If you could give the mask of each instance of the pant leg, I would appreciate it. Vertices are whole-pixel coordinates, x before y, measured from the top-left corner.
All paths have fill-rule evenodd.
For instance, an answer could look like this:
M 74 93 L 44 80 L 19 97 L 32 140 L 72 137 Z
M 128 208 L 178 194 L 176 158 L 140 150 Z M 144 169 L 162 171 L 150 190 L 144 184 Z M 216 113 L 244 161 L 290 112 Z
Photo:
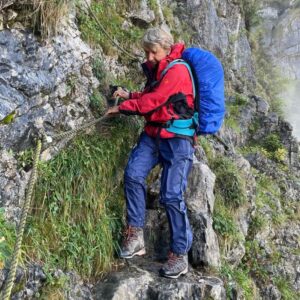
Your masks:
M 137 145 L 134 148 L 131 153 L 125 170 L 124 177 L 124 189 L 126 201 L 127 211 L 127 224 L 132 226 L 139 227 L 144 227 L 145 215 L 146 187 L 145 179 L 151 170 L 158 162 L 158 151 L 157 146 L 154 139 L 150 137 L 146 134 L 142 133 L 139 140 Z
M 187 179 L 192 166 L 193 156 L 194 149 L 189 141 L 181 138 L 173 138 L 171 139 L 161 140 L 160 147 L 160 156 L 163 168 L 161 183 L 160 203 L 165 207 L 169 223 L 170 231 L 170 247 L 171 251 L 177 254 L 183 254 L 187 253 L 191 246 L 192 242 L 192 233 L 187 215 L 187 210 L 183 195 L 187 185 Z

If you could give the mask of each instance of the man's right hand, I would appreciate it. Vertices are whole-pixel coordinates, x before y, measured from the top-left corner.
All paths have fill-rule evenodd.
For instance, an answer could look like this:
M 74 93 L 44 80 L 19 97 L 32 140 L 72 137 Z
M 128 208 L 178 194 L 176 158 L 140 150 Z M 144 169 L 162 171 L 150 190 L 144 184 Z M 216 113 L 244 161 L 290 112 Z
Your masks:
M 104 116 L 115 116 L 121 113 L 119 111 L 119 106 L 112 106 L 114 107 L 110 107 L 106 112 Z
M 119 88 L 114 92 L 113 97 L 113 98 L 117 98 L 118 97 L 125 99 L 129 99 L 129 92 L 126 91 L 121 88 Z

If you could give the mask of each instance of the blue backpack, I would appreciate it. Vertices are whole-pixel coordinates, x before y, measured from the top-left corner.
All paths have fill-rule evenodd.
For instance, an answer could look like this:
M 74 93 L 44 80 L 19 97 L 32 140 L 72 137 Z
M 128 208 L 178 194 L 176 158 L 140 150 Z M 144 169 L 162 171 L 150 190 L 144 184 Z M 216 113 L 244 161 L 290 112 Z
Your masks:
M 196 135 L 210 134 L 214 134 L 219 130 L 222 125 L 225 113 L 224 84 L 224 73 L 223 68 L 220 62 L 211 52 L 203 50 L 199 48 L 188 48 L 183 52 L 182 59 L 172 61 L 162 73 L 162 78 L 170 68 L 176 64 L 184 64 L 188 69 L 193 82 L 193 89 L 195 101 L 195 113 L 192 119 L 184 120 L 173 120 L 168 122 L 166 129 L 171 132 L 183 135 L 193 136 L 196 130 Z M 192 129 L 193 127 L 197 129 Z

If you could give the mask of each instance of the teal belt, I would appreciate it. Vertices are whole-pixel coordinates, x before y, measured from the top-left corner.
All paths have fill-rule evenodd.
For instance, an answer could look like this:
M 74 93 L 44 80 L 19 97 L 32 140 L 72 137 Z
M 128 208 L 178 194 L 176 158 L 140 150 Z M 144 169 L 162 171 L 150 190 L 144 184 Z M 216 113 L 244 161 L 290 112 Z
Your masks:
M 189 119 L 179 120 L 175 120 L 169 121 L 166 123 L 166 127 L 165 129 L 169 132 L 175 133 L 176 134 L 189 136 L 193 136 L 195 135 L 195 131 L 198 125 L 198 113 L 196 112 L 193 117 L 194 118 Z

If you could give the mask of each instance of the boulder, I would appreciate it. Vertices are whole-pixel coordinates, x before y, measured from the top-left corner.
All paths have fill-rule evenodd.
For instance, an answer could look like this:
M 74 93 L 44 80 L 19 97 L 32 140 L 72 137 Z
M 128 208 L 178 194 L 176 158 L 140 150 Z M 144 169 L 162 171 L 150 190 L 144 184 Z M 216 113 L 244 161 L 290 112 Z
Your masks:
M 116 272 L 113 272 L 104 279 L 96 283 L 93 290 L 94 299 L 111 300 L 109 299 L 120 300 L 126 299 L 131 300 L 154 300 L 158 299 L 165 300 L 205 299 L 226 300 L 224 285 L 222 281 L 215 277 L 202 276 L 200 272 L 189 272 L 186 276 L 182 276 L 177 279 L 171 279 L 163 278 L 158 276 L 158 271 L 162 264 L 147 261 L 143 258 L 136 258 L 129 261 L 129 264 Z

